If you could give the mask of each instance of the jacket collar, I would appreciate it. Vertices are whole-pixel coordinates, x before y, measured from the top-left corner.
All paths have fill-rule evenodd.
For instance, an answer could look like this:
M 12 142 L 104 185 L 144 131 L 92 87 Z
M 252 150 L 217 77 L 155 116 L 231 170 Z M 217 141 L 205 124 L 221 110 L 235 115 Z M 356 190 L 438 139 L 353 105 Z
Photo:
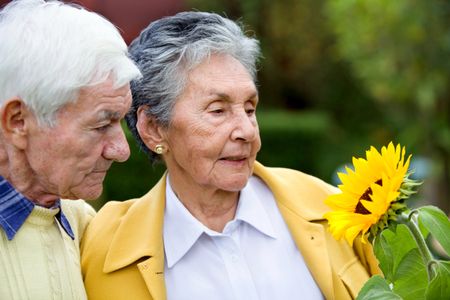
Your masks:
M 259 177 L 267 184 L 274 195 L 276 200 L 279 205 L 283 205 L 296 212 L 298 216 L 307 221 L 320 221 L 324 220 L 323 216 L 324 212 L 330 210 L 321 199 L 325 199 L 330 193 L 336 193 L 337 189 L 325 184 L 318 179 L 314 177 L 295 170 L 283 168 L 272 168 L 266 167 L 255 161 L 254 174 Z M 299 176 L 304 177 L 304 180 L 299 180 Z M 318 185 L 324 189 L 317 189 Z M 295 191 L 292 187 L 296 187 Z

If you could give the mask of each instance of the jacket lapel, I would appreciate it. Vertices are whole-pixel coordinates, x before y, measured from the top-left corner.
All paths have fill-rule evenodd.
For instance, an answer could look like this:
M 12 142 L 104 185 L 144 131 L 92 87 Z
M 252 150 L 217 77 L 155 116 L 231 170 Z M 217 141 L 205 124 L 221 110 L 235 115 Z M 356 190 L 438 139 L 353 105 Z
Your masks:
M 165 195 L 166 175 L 145 195 L 141 198 L 135 201 L 123 218 L 114 236 L 106 257 L 103 271 L 107 273 L 123 268 L 139 261 L 137 265 L 140 272 L 154 300 L 161 300 L 166 299 L 166 294 L 164 278 L 164 259 L 163 236 L 162 232 L 165 203 Z
M 137 264 L 140 272 L 152 297 L 152 299 L 157 300 L 162 300 L 166 299 L 166 294 L 164 276 L 164 253 L 160 253 L 142 262 Z
M 273 193 L 279 208 L 295 242 L 316 282 L 327 299 L 335 299 L 334 294 L 332 274 L 330 259 L 326 243 L 325 231 L 322 225 L 310 222 L 316 220 L 322 220 L 322 216 L 320 212 L 324 209 L 322 201 L 317 200 L 325 198 L 327 193 L 319 194 L 316 189 L 312 190 L 308 182 L 312 179 L 305 174 L 305 185 L 299 185 L 297 179 L 295 184 L 287 182 L 294 177 L 293 171 L 285 169 L 275 173 L 270 171 L 259 163 L 255 163 L 255 168 L 254 173 L 262 179 L 269 187 Z M 293 186 L 297 188 L 292 189 Z
M 334 299 L 334 293 L 331 268 L 329 255 L 324 234 L 324 229 L 321 225 L 310 223 L 306 221 L 289 208 L 284 206 L 280 205 L 280 210 L 289 228 L 293 238 L 317 284 L 320 288 L 326 299 Z

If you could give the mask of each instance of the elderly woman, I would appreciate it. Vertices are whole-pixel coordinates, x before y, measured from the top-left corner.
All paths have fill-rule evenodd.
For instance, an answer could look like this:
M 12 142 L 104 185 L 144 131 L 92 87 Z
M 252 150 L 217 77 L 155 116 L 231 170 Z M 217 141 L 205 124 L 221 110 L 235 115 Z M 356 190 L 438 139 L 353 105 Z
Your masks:
M 255 112 L 259 101 L 255 80 L 255 62 L 259 54 L 258 41 L 245 36 L 237 24 L 213 13 L 187 12 L 152 22 L 130 46 L 130 51 L 145 77 L 132 85 L 133 104 L 127 120 L 133 134 L 152 160 L 164 160 L 168 173 L 143 197 L 123 202 L 110 202 L 105 205 L 88 228 L 83 245 L 82 267 L 89 299 L 325 299 L 353 299 L 363 284 L 377 269 L 371 250 L 358 243 L 352 248 L 344 242 L 336 242 L 327 231 L 326 224 L 322 217 L 326 209 L 322 201 L 336 190 L 318 179 L 294 170 L 268 168 L 254 161 L 261 145 Z

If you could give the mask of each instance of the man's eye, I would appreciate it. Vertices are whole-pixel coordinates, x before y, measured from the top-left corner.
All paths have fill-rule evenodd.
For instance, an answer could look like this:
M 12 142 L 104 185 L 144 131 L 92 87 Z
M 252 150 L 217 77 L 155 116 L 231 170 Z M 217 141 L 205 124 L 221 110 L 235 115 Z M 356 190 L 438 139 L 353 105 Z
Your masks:
M 253 115 L 254 114 L 256 110 L 252 108 L 253 109 L 247 109 L 246 112 L 248 115 Z
M 100 127 L 95 128 L 96 131 L 104 131 L 108 129 L 111 125 L 112 124 L 107 124 L 105 125 L 104 125 Z

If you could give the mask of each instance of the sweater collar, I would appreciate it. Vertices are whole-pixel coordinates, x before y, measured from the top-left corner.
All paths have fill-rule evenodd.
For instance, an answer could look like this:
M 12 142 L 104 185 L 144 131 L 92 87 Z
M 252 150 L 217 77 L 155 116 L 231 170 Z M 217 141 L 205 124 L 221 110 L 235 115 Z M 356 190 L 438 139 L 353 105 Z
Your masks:
M 34 203 L 23 195 L 12 186 L 7 180 L 0 176 L 0 227 L 2 227 L 6 234 L 8 240 L 12 240 L 18 231 L 25 222 L 35 207 Z M 73 239 L 75 238 L 71 227 L 66 217 L 61 210 L 61 203 L 59 199 L 51 209 L 58 209 L 59 211 L 55 216 L 56 219 L 67 234 Z

